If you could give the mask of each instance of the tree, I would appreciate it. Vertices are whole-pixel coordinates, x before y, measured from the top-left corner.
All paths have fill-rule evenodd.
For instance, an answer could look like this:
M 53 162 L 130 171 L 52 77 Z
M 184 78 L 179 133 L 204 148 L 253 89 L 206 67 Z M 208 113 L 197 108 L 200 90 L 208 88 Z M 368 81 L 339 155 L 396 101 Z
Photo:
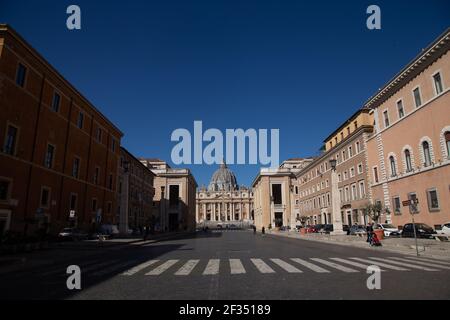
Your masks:
M 378 223 L 380 217 L 383 213 L 388 214 L 390 213 L 390 209 L 387 207 L 382 205 L 382 203 L 377 201 L 375 204 L 367 203 L 362 209 L 365 215 L 369 216 L 375 223 Z

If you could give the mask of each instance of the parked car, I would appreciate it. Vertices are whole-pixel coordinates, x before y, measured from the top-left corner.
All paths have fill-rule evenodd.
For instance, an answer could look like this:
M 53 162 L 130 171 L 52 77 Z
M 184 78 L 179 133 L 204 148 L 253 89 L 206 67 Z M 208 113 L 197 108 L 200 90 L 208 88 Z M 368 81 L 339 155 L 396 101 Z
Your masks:
M 312 232 L 316 233 L 323 229 L 325 225 L 323 224 L 317 224 L 313 226 L 313 230 L 315 230 Z
M 385 237 L 388 237 L 392 235 L 396 235 L 400 233 L 400 230 L 391 224 L 390 224 L 384 223 L 386 224 L 378 224 L 374 225 L 374 230 L 377 229 L 382 229 Z
M 432 238 L 434 234 L 438 233 L 431 227 L 423 223 L 415 223 L 416 233 L 418 238 Z M 402 233 L 401 232 L 402 237 L 414 237 L 414 228 L 412 223 L 408 223 L 403 226 Z
M 61 241 L 76 241 L 85 240 L 88 238 L 88 234 L 83 232 L 76 228 L 64 228 L 58 235 L 58 240 Z
M 334 228 L 333 230 L 333 225 L 331 224 L 327 224 L 319 231 L 322 232 L 327 233 L 327 234 L 331 232 L 333 232 Z
M 231 225 L 227 225 L 227 229 L 238 229 L 238 226 L 234 224 L 229 224 Z
M 221 224 L 217 224 L 217 229 L 223 229 L 223 225 Z
M 442 227 L 442 228 L 439 232 L 439 233 L 447 235 L 450 235 L 450 223 L 445 223 L 447 224 L 443 224 Z
M 350 227 L 349 234 L 351 235 L 366 234 L 366 227 L 362 225 L 352 225 L 354 226 Z

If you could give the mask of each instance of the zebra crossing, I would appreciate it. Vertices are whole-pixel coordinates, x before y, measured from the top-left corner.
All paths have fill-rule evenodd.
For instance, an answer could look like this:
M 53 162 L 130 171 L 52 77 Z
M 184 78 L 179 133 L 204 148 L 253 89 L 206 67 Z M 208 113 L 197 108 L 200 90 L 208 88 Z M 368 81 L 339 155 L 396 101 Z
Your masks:
M 320 273 L 330 273 L 334 272 L 351 273 L 356 273 L 365 272 L 369 266 L 375 265 L 379 267 L 382 272 L 397 271 L 401 272 L 414 271 L 418 270 L 428 272 L 436 272 L 450 270 L 450 262 L 439 261 L 428 259 L 417 260 L 412 257 L 388 257 L 384 258 L 376 257 L 361 258 L 357 257 L 303 258 L 269 258 L 265 259 L 259 258 L 239 259 L 235 258 L 225 259 L 194 259 L 184 260 L 180 259 L 158 260 L 148 260 L 121 273 L 121 276 L 127 277 L 139 274 L 150 277 L 154 277 L 164 275 L 172 275 L 176 277 L 180 277 L 192 275 L 207 276 L 212 276 L 222 274 L 229 274 L 233 276 L 245 275 L 249 273 L 272 274 L 280 273 L 299 274 L 304 274 L 309 272 Z

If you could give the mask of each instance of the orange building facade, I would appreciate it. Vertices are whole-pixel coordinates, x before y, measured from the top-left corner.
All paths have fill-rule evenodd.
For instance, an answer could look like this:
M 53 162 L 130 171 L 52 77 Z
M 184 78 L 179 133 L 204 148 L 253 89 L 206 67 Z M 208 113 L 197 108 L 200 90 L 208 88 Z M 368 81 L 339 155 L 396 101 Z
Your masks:
M 385 208 L 390 208 L 381 218 L 400 227 L 411 221 L 413 212 L 415 222 L 425 223 L 436 228 L 445 223 L 450 222 L 450 51 L 450 28 L 398 74 L 364 105 L 372 110 L 374 118 L 374 133 L 367 141 L 369 174 L 373 202 L 381 202 Z M 412 205 L 408 205 L 409 199 Z
M 87 230 L 101 223 L 116 223 L 117 201 L 116 193 L 118 165 L 122 133 L 47 62 L 23 39 L 7 25 L 0 25 L 0 215 L 0 234 L 9 231 L 31 233 L 38 229 L 54 233 L 67 226 L 77 226 Z

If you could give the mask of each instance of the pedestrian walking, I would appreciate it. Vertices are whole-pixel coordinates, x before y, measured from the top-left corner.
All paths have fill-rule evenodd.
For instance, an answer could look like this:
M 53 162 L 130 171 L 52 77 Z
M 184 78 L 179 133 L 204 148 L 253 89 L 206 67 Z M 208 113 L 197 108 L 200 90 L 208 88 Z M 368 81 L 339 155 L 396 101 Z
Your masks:
M 369 223 L 366 228 L 367 236 L 367 241 L 370 245 L 371 244 L 371 240 L 373 233 L 373 223 Z
M 262 230 L 262 234 L 265 234 L 265 227 L 263 225 Z
M 253 233 L 256 234 L 256 226 L 253 226 Z

